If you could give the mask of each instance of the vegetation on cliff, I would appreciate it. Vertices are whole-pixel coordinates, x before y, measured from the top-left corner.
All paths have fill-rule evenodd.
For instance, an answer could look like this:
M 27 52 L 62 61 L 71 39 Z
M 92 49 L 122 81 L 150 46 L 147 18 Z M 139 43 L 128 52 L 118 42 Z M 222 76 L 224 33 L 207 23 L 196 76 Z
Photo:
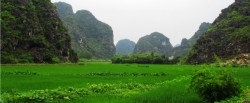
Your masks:
M 185 39 L 187 38 L 182 39 L 181 45 L 174 48 L 174 53 L 172 54 L 176 57 L 182 57 L 186 56 L 189 52 L 191 48 L 202 35 L 211 27 L 211 24 L 206 22 L 203 22 L 199 27 L 198 31 L 196 32 L 195 33 L 190 39 Z
M 6 63 L 53 63 L 70 61 L 73 62 L 77 62 L 78 59 L 76 53 L 71 49 L 70 38 L 65 27 L 57 15 L 56 10 L 53 4 L 48 0 L 1 0 L 1 26 L 2 30 L 1 35 L 1 63 L 5 64 Z
M 196 64 L 205 63 L 211 63 L 215 61 L 217 56 L 222 60 L 226 60 L 243 53 L 249 53 L 250 51 L 250 1 L 248 0 L 236 0 L 235 3 L 234 3 L 227 8 L 223 10 L 219 17 L 213 22 L 212 26 L 197 42 L 193 47 L 191 51 L 186 58 L 186 63 Z
M 57 8 L 58 14 L 62 20 L 65 26 L 69 31 L 70 36 L 71 34 L 72 48 L 79 54 L 77 55 L 81 58 L 99 58 L 103 59 L 110 58 L 115 54 L 115 47 L 113 41 L 113 31 L 111 27 L 107 24 L 100 21 L 96 19 L 94 15 L 90 12 L 86 10 L 80 10 L 75 13 L 73 12 L 72 7 L 71 5 L 63 2 L 58 2 L 54 4 Z

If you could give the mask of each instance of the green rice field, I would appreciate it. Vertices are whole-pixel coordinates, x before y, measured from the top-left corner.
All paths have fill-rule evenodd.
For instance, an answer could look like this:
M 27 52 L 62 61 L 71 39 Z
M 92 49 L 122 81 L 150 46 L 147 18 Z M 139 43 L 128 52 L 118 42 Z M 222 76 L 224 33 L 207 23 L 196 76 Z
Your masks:
M 250 67 L 218 67 L 207 65 L 172 65 L 130 64 L 121 64 L 99 63 L 87 63 L 80 65 L 75 64 L 73 65 L 45 65 L 1 65 L 1 94 L 2 102 L 6 103 L 29 102 L 43 102 L 76 103 L 149 103 L 204 103 L 200 97 L 189 88 L 190 81 L 192 75 L 196 70 L 203 69 L 217 70 L 224 69 L 232 71 L 235 77 L 239 79 L 244 90 L 248 89 L 250 85 Z

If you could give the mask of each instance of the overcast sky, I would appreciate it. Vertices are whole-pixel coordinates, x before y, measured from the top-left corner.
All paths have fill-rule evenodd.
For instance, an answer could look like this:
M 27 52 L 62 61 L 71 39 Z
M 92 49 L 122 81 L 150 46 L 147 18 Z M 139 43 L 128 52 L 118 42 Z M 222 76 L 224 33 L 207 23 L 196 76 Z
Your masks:
M 74 12 L 78 10 L 87 10 L 91 12 L 97 19 L 108 24 L 113 28 L 114 36 L 114 41 L 115 45 L 120 39 L 129 39 L 136 42 L 138 41 L 140 37 L 144 36 L 156 31 L 162 33 L 169 38 L 173 46 L 180 43 L 183 38 L 189 38 L 198 30 L 199 26 L 202 22 L 208 22 L 212 23 L 215 19 L 221 12 L 221 10 L 227 7 L 235 1 L 233 0 L 51 0 L 52 2 L 56 2 L 60 1 L 68 3 L 72 5 Z

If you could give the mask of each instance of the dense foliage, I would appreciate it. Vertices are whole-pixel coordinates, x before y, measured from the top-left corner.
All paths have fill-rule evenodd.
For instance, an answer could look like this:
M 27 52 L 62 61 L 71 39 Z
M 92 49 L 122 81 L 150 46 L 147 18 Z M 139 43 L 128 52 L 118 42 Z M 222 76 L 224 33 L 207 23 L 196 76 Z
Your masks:
M 116 54 L 121 55 L 123 55 L 132 54 L 134 50 L 136 44 L 134 44 L 136 43 L 132 41 L 127 39 L 122 39 L 121 41 L 120 39 L 116 45 Z
M 170 60 L 169 58 L 163 55 L 164 56 L 158 55 L 160 54 L 150 53 L 144 53 L 140 54 L 136 54 L 126 55 L 120 56 L 122 55 L 116 55 L 111 59 L 112 63 L 117 64 L 131 63 L 144 64 L 177 64 L 179 62 L 179 58 L 174 58 Z
M 215 61 L 215 59 L 214 54 L 219 55 L 217 56 L 223 60 L 231 59 L 233 57 L 242 53 L 250 53 L 250 12 L 249 14 L 250 8 L 250 1 L 248 0 L 236 0 L 232 5 L 227 8 L 223 10 L 219 17 L 213 22 L 212 26 L 197 42 L 193 47 L 191 51 L 187 57 L 186 60 L 187 63 L 195 64 L 206 63 L 210 63 Z
M 162 34 L 157 32 L 154 32 L 150 34 L 140 38 L 135 47 L 134 52 L 135 53 L 144 53 L 151 52 L 161 54 L 161 55 L 172 56 L 173 51 L 173 47 L 169 40 L 170 39 L 166 37 L 166 36 Z
M 48 0 L 1 0 L 1 30 L 2 28 L 1 37 L 1 63 L 45 63 L 64 62 L 69 61 L 73 62 L 77 62 L 78 59 L 76 54 L 71 48 L 70 41 L 70 37 L 56 13 L 55 8 L 52 3 Z M 58 58 L 58 61 L 54 61 L 53 57 L 54 58 Z
M 72 7 L 71 5 L 63 2 L 58 2 L 54 4 L 56 5 L 58 14 L 62 20 L 64 25 L 69 31 L 68 33 L 70 34 L 72 43 L 72 47 L 77 53 L 79 57 L 84 58 L 90 59 L 91 58 L 99 58 L 103 59 L 110 58 L 115 54 L 115 47 L 113 43 L 113 33 L 112 29 L 109 25 L 102 22 L 96 19 L 93 14 L 88 11 L 84 10 L 77 11 L 76 13 L 73 12 Z
M 82 97 L 101 94 L 106 95 L 111 95 L 115 96 L 126 97 L 132 94 L 134 93 L 132 92 L 144 92 L 151 89 L 152 85 L 148 85 L 137 83 L 129 83 L 125 84 L 94 84 L 90 85 L 86 88 L 75 88 L 71 87 L 67 88 L 59 88 L 52 90 L 47 90 L 49 89 L 43 90 L 34 90 L 27 93 L 20 93 L 16 91 L 10 91 L 6 93 L 3 93 L 2 95 L 4 103 L 47 103 L 65 101 L 69 101 Z
M 203 70 L 199 70 L 193 75 L 190 86 L 205 100 L 212 103 L 215 101 L 219 101 L 223 100 L 227 98 L 231 98 L 233 96 L 238 96 L 241 92 L 241 87 L 239 81 L 235 78 L 233 77 L 231 72 L 227 71 L 224 70 L 215 72 L 216 71 Z

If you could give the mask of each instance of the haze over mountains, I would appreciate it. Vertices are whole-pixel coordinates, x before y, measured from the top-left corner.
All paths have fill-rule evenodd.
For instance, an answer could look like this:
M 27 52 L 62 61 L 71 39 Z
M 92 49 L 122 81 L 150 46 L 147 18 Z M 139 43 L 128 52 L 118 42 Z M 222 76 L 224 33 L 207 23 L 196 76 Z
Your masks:
M 204 22 L 208 22 L 212 23 L 216 17 L 220 14 L 221 10 L 227 7 L 235 1 L 233 0 L 172 0 L 100 0 L 50 0 L 54 2 L 62 1 L 71 4 L 75 13 L 79 10 L 87 10 L 93 13 L 97 19 L 104 22 L 108 24 L 113 28 L 114 34 L 114 42 L 116 45 L 118 41 L 125 38 L 137 42 L 139 39 L 141 37 L 156 31 L 164 34 L 169 38 L 172 45 L 174 46 L 181 43 L 182 38 L 189 38 L 196 32 L 199 27 L 200 23 Z
M 189 53 L 189 51 L 191 48 L 196 42 L 208 29 L 212 25 L 209 23 L 203 22 L 200 26 L 197 32 L 189 39 L 184 38 L 181 43 L 181 45 L 174 47 L 172 45 L 169 41 L 169 38 L 165 37 L 163 34 L 156 32 L 153 33 L 144 37 L 141 37 L 137 43 L 136 45 L 136 49 L 134 46 L 130 47 L 127 45 L 131 45 L 130 40 L 126 39 L 124 40 L 120 40 L 117 44 L 116 48 L 117 52 L 115 53 L 125 55 L 123 54 L 140 53 L 150 53 L 152 52 L 167 56 L 182 57 L 183 57 Z M 124 52 L 130 52 L 128 53 L 122 53 Z M 133 52 L 131 52 L 131 48 Z M 165 40 L 162 39 L 166 38 L 165 39 Z M 133 49 L 135 48 L 135 50 Z M 164 47 L 165 46 L 167 47 Z
M 189 40 L 184 38 L 180 46 L 175 47 L 173 50 L 170 48 L 158 47 L 163 45 L 159 43 L 162 42 L 160 39 L 153 41 L 154 37 L 146 36 L 141 38 L 138 42 L 135 48 L 134 53 L 152 52 L 170 56 L 172 50 L 172 52 L 175 57 L 183 57 L 187 55 L 186 59 L 186 63 L 196 64 L 205 63 L 210 63 L 214 62 L 216 57 L 221 59 L 226 60 L 243 53 L 250 53 L 250 0 L 236 0 L 234 4 L 230 5 L 228 8 L 224 9 L 218 18 L 214 21 L 212 25 L 209 23 L 202 23 L 198 31 Z M 170 53 L 163 53 L 164 50 L 168 50 Z M 165 38 L 163 35 L 161 38 Z M 191 52 L 189 52 L 190 50 L 191 48 Z

